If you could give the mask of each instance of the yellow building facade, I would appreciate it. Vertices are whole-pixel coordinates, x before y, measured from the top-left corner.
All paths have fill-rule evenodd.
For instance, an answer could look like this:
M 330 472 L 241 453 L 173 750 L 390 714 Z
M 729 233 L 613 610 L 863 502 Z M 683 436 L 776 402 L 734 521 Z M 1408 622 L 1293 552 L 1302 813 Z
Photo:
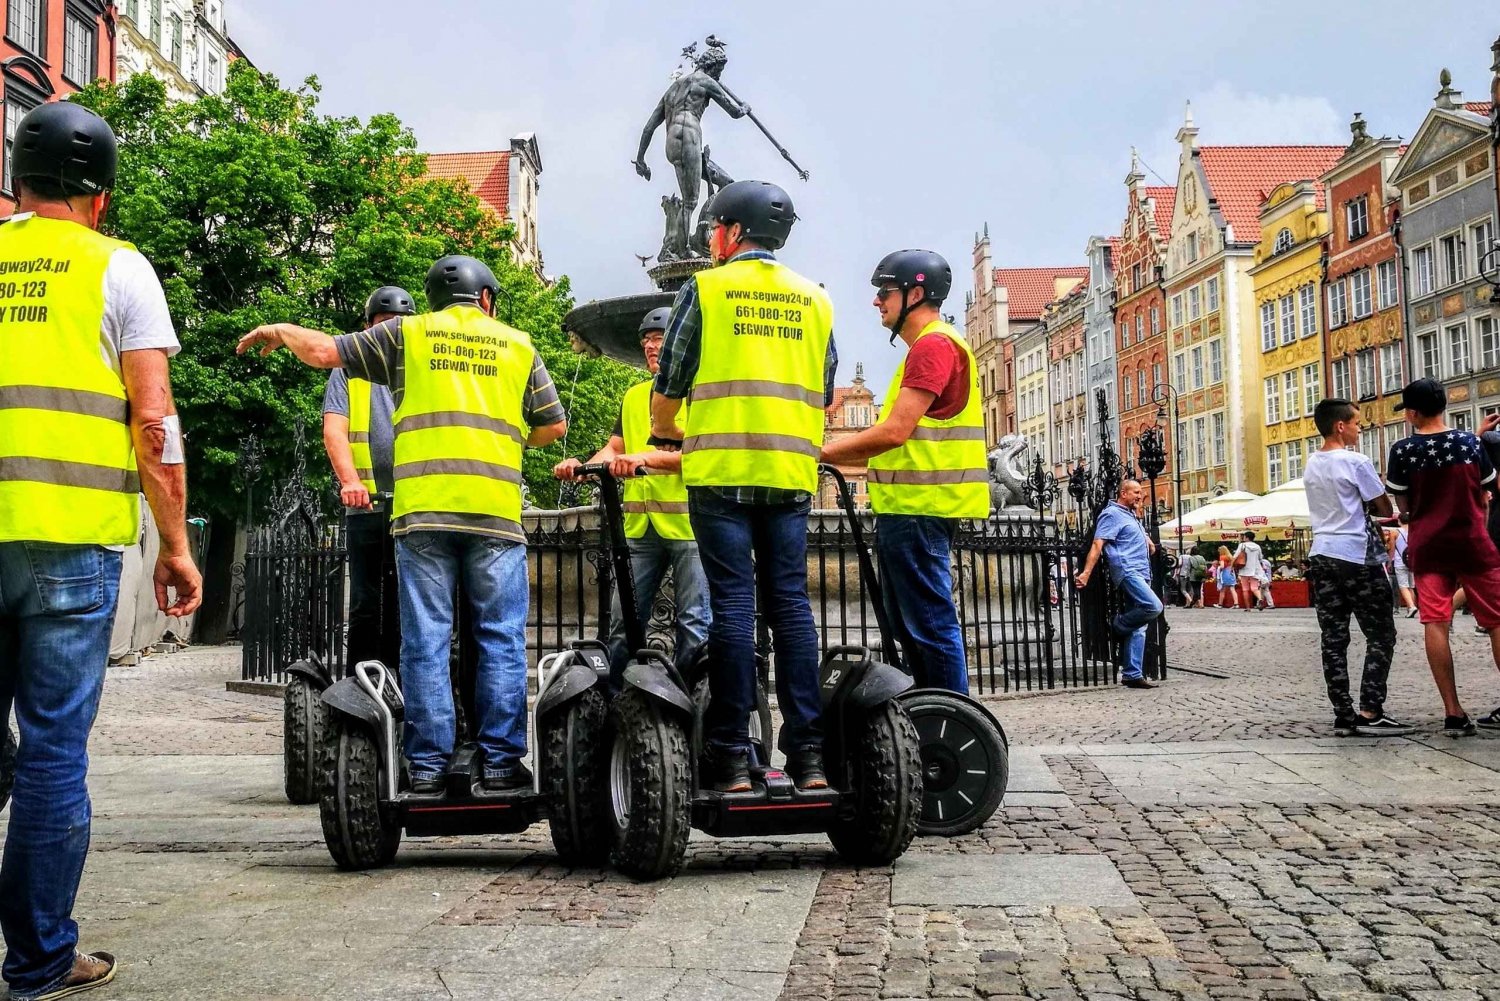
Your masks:
M 1249 273 L 1252 286 L 1254 329 L 1258 336 L 1259 408 L 1246 406 L 1247 416 L 1259 412 L 1262 428 L 1263 453 L 1259 458 L 1264 486 L 1268 490 L 1301 476 L 1307 457 L 1321 442 L 1312 418 L 1314 405 L 1323 398 L 1324 334 L 1321 309 L 1321 257 L 1328 230 L 1328 214 L 1321 204 L 1321 185 L 1311 179 L 1280 184 L 1270 192 L 1260 209 L 1261 235 Z

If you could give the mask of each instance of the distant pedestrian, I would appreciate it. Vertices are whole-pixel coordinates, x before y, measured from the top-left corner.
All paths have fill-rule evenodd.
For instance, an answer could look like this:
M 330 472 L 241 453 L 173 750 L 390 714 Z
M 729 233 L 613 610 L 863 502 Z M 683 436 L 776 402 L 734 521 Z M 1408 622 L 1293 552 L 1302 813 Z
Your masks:
M 1385 714 L 1383 708 L 1396 637 L 1389 579 L 1383 569 L 1388 557 L 1382 535 L 1370 517 L 1371 512 L 1386 518 L 1391 514 L 1391 502 L 1370 459 L 1355 450 L 1362 426 L 1359 408 L 1347 399 L 1325 399 L 1314 409 L 1314 420 L 1325 442 L 1307 461 L 1304 479 L 1313 536 L 1310 585 L 1315 592 L 1325 683 L 1335 714 L 1335 735 L 1401 735 L 1412 729 Z M 1357 713 L 1350 695 L 1347 655 L 1351 612 L 1367 642 Z
M 1162 603 L 1153 590 L 1151 560 L 1156 548 L 1143 529 L 1137 511 L 1145 492 L 1139 481 L 1127 479 L 1121 485 L 1117 499 L 1102 511 L 1095 528 L 1094 539 L 1083 568 L 1075 580 L 1079 588 L 1085 588 L 1101 556 L 1105 557 L 1110 579 L 1122 596 L 1122 611 L 1112 620 L 1111 629 L 1121 645 L 1121 684 L 1131 688 L 1148 689 L 1156 687 L 1144 678 L 1142 669 L 1146 629 L 1163 611 Z
M 1391 446 L 1385 485 L 1395 496 L 1402 520 L 1410 525 L 1406 560 L 1413 574 L 1429 666 L 1444 704 L 1446 734 L 1456 737 L 1472 735 L 1476 729 L 1458 699 L 1449 634 L 1455 593 L 1461 586 L 1478 625 L 1489 632 L 1494 660 L 1500 668 L 1500 552 L 1488 533 L 1486 509 L 1494 499 L 1497 473 L 1478 437 L 1469 431 L 1449 429 L 1443 419 L 1448 398 L 1440 382 L 1423 378 L 1406 385 L 1396 409 L 1405 411 L 1414 433 Z M 1499 708 L 1479 722 L 1487 729 L 1500 729 Z
M 1411 570 L 1405 561 L 1409 543 L 1408 527 L 1403 525 L 1395 530 L 1395 538 L 1392 548 L 1392 567 L 1394 580 L 1403 608 L 1403 613 L 1409 618 L 1417 618 L 1418 612 Z
M 1195 551 L 1185 557 L 1189 567 L 1189 593 L 1191 597 L 1190 607 L 1203 608 L 1203 592 L 1204 584 L 1208 575 L 1208 565 L 1206 559 Z
M 1221 545 L 1218 551 L 1218 557 L 1213 569 L 1218 595 L 1217 607 L 1225 607 L 1224 600 L 1226 596 L 1231 599 L 1233 607 L 1237 609 L 1240 607 L 1237 584 L 1237 576 L 1233 567 L 1232 558 L 1228 547 Z
M 1233 556 L 1233 567 L 1237 574 L 1240 596 L 1244 610 L 1258 610 L 1265 559 L 1262 549 L 1256 541 L 1254 532 L 1246 531 L 1242 533 L 1242 540 L 1235 550 Z

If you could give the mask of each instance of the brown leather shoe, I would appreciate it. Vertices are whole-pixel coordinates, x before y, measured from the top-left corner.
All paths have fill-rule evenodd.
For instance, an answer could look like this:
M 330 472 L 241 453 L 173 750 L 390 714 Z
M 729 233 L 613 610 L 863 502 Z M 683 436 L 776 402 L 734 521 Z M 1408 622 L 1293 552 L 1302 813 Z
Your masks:
M 108 952 L 97 951 L 92 954 L 76 953 L 72 969 L 63 981 L 47 992 L 31 996 L 27 1001 L 51 1001 L 75 995 L 88 990 L 108 984 L 114 979 L 117 969 L 115 957 Z
M 1135 689 L 1155 689 L 1157 686 L 1144 678 L 1145 677 L 1138 678 L 1124 679 L 1121 683 L 1123 687 Z

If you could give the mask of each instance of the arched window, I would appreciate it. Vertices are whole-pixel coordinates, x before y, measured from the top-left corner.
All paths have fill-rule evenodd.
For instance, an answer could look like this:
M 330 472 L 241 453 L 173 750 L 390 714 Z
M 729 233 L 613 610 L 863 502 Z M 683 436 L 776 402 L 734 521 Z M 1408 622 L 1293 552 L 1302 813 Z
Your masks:
M 1289 228 L 1282 228 L 1278 233 L 1275 239 L 1273 251 L 1274 254 L 1280 254 L 1290 249 L 1294 242 L 1293 234 Z

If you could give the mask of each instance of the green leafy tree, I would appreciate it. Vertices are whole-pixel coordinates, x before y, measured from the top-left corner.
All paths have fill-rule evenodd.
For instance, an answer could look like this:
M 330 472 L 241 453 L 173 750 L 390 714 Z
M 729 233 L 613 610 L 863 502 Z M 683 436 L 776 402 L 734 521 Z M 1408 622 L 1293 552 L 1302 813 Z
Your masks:
M 313 471 L 327 477 L 316 443 L 325 373 L 306 368 L 284 351 L 265 359 L 234 356 L 237 338 L 260 323 L 289 320 L 334 333 L 358 328 L 364 299 L 379 284 L 399 284 L 420 295 L 430 262 L 448 253 L 468 253 L 490 263 L 502 285 L 498 315 L 533 336 L 566 401 L 574 401 L 568 451 L 596 448 L 608 435 L 619 398 L 634 378 L 628 368 L 596 359 L 574 360 L 559 325 L 571 301 L 567 279 L 549 285 L 509 258 L 510 231 L 459 181 L 424 180 L 425 162 L 411 134 L 393 115 L 376 115 L 368 120 L 319 114 L 316 79 L 291 91 L 239 60 L 230 66 L 225 93 L 171 104 L 161 83 L 143 74 L 117 85 L 96 84 L 73 98 L 99 112 L 115 129 L 122 147 L 118 180 L 106 230 L 137 245 L 158 271 L 184 349 L 173 362 L 174 389 L 187 437 L 191 509 L 213 523 L 200 636 L 214 640 L 224 634 L 235 522 L 243 518 L 245 502 L 236 460 L 242 438 L 255 433 L 265 444 L 265 485 L 291 472 L 293 428 L 299 420 L 308 428 Z M 556 446 L 526 457 L 525 472 L 535 498 L 556 497 L 549 470 L 564 452 Z

